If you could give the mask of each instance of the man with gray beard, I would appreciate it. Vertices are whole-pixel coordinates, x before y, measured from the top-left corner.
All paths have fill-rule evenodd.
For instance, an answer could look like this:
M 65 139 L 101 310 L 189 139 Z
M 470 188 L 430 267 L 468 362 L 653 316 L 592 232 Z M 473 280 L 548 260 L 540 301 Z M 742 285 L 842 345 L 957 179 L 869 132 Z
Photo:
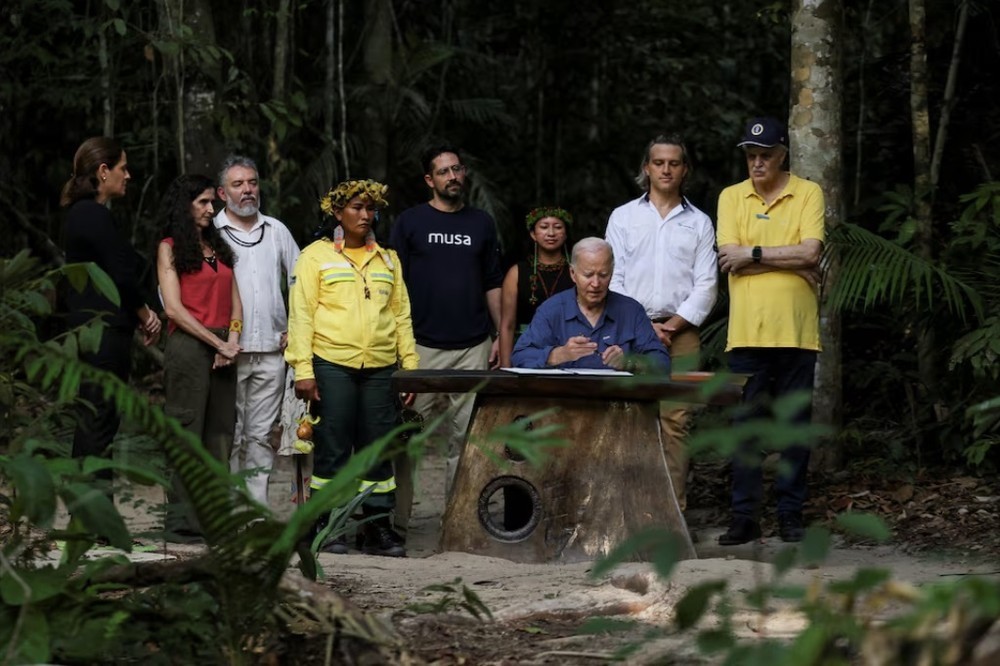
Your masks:
M 290 284 L 299 249 L 290 232 L 279 220 L 259 213 L 260 195 L 257 166 L 251 158 L 231 154 L 223 162 L 219 173 L 217 194 L 226 207 L 216 215 L 214 222 L 236 255 L 235 276 L 241 292 L 244 320 L 242 324 L 241 344 L 242 350 L 237 359 L 236 425 L 229 467 L 233 473 L 247 472 L 246 483 L 251 496 L 259 503 L 266 505 L 268 480 L 274 457 L 270 434 L 280 415 L 286 369 L 283 356 L 287 335 L 287 308 L 282 287 Z

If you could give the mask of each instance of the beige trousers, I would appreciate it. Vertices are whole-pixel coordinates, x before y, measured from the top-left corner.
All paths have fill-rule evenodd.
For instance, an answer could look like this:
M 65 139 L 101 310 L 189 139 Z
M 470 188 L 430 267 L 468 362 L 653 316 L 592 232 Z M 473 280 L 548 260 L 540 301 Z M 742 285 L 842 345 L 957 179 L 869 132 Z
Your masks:
M 688 461 L 684 443 L 689 427 L 691 405 L 674 401 L 661 401 L 659 409 L 660 438 L 676 498 L 682 511 L 686 510 L 686 481 L 688 470 Z M 696 360 L 693 364 L 689 361 L 684 364 L 686 370 L 694 370 L 698 368 L 697 357 L 700 351 L 700 336 L 697 328 L 690 327 L 674 336 L 670 350 L 672 365 L 676 370 L 679 359 L 694 356 Z
M 422 417 L 426 426 L 443 414 L 448 414 L 435 433 L 447 442 L 446 501 L 449 494 L 473 410 L 475 396 L 471 394 L 426 393 L 417 395 L 413 407 Z M 438 349 L 417 345 L 416 350 L 419 357 L 419 369 L 454 370 L 487 370 L 492 341 L 488 336 L 482 343 L 470 348 L 451 350 Z M 396 485 L 396 505 L 394 513 L 394 524 L 401 533 L 405 533 L 411 515 L 414 492 L 412 460 L 404 453 L 394 459 Z

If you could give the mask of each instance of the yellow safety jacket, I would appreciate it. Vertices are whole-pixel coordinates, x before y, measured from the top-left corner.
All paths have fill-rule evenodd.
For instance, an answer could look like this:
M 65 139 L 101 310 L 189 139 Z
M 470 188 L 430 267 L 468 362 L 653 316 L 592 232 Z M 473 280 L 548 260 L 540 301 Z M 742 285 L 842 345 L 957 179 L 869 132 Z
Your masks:
M 296 381 L 315 378 L 312 364 L 314 355 L 332 363 L 353 368 L 385 367 L 400 363 L 403 370 L 417 369 L 418 363 L 410 313 L 410 304 L 399 260 L 395 252 L 376 245 L 372 250 L 363 252 L 363 261 L 356 263 L 348 254 L 337 251 L 329 239 L 319 239 L 303 250 L 296 264 L 289 299 L 288 343 L 284 357 L 294 370 Z

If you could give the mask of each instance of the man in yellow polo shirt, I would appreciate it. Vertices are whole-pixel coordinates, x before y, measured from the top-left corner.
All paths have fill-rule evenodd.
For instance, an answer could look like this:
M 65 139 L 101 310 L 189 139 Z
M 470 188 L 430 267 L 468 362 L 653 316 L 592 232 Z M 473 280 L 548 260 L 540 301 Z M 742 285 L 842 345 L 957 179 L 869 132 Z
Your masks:
M 816 355 L 820 349 L 817 293 L 818 269 L 824 237 L 824 199 L 820 187 L 783 169 L 788 151 L 788 135 L 784 124 L 771 117 L 751 119 L 738 146 L 744 150 L 750 178 L 721 192 L 718 207 L 718 232 L 719 268 L 729 279 L 730 311 L 727 347 L 730 371 L 749 375 L 742 400 L 752 408 L 742 419 L 762 416 L 769 400 L 797 391 L 812 392 Z M 732 463 L 732 518 L 729 530 L 718 539 L 721 545 L 743 544 L 761 536 L 758 516 L 762 495 L 761 451 L 766 450 L 769 442 L 747 442 Z M 795 445 L 780 451 L 783 463 L 775 484 L 780 538 L 787 542 L 801 541 L 804 533 L 802 510 L 807 494 L 807 470 L 810 451 L 808 445 Z M 795 422 L 809 423 L 811 413 L 808 406 L 795 416 Z

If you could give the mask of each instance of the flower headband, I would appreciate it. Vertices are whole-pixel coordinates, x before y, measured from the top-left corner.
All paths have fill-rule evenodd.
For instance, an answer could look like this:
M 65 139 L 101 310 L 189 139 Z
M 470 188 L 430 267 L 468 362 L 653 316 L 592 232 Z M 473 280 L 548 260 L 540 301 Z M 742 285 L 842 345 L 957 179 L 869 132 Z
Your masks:
M 565 209 L 558 207 L 541 207 L 530 210 L 525 219 L 526 226 L 530 231 L 539 220 L 548 217 L 553 217 L 559 219 L 568 225 L 573 223 L 573 216 Z
M 333 216 L 334 209 L 343 209 L 352 198 L 359 196 L 372 202 L 379 208 L 387 207 L 388 201 L 384 198 L 389 186 L 373 180 L 366 180 L 354 180 L 342 182 L 327 192 L 325 196 L 320 199 L 320 208 L 326 215 Z

